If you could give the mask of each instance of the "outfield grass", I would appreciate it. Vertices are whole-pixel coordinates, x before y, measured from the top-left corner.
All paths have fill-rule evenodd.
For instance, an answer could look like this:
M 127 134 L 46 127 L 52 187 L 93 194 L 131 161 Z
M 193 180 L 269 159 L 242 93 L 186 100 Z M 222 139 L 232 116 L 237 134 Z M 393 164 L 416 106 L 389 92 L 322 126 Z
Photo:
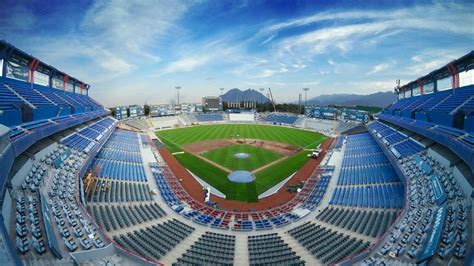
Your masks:
M 203 156 L 231 170 L 242 170 L 251 171 L 265 165 L 282 157 L 279 153 L 262 148 L 259 148 L 251 145 L 243 144 L 238 144 L 220 148 L 204 153 Z M 237 153 L 245 153 L 249 154 L 249 158 L 235 158 L 233 155 Z
M 225 124 L 221 125 L 206 125 L 169 130 L 159 131 L 157 133 L 160 138 L 165 138 L 179 146 L 206 140 L 225 139 L 230 139 L 238 135 L 242 138 L 267 140 L 294 145 L 300 147 L 306 147 L 313 146 L 321 139 L 322 135 L 316 132 L 284 127 L 266 125 L 244 124 Z
M 324 135 L 314 132 L 285 127 L 245 124 L 226 124 L 224 125 L 212 125 L 200 126 L 178 129 L 159 131 L 156 134 L 163 142 L 172 153 L 182 151 L 181 146 L 187 144 L 208 140 L 224 139 L 228 139 L 239 134 L 241 138 L 267 140 L 289 144 L 304 148 L 314 148 L 326 139 Z M 232 182 L 227 179 L 227 173 L 211 164 L 202 160 L 195 156 L 187 153 L 183 154 L 175 155 L 175 158 L 186 168 L 226 195 L 227 199 L 249 202 L 257 202 L 259 193 L 260 194 L 286 178 L 295 172 L 300 168 L 309 160 L 307 156 L 308 151 L 302 151 L 282 161 L 260 171 L 256 173 L 256 180 L 250 183 L 242 184 Z M 233 145 L 222 149 L 230 148 L 226 152 L 214 150 L 209 153 L 214 161 L 218 160 L 218 163 L 230 169 L 238 169 L 235 161 L 244 159 L 237 159 L 233 157 L 235 149 Z M 269 155 L 259 150 L 262 154 L 257 156 L 261 161 L 266 160 Z
M 255 181 L 256 185 L 256 190 L 257 194 L 261 194 L 278 183 L 291 175 L 303 166 L 308 160 L 308 152 L 302 151 L 286 159 L 260 171 L 255 175 L 256 179 Z

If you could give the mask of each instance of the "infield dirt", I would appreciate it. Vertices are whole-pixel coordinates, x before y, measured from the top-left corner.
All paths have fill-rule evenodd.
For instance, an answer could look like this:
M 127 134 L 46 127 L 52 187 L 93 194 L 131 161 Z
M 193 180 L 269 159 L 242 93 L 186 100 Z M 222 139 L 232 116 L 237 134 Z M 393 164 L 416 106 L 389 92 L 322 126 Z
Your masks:
M 185 145 L 181 146 L 184 150 L 195 154 L 201 154 L 205 152 L 214 150 L 218 148 L 225 147 L 232 145 L 241 144 L 245 144 L 254 146 L 258 148 L 262 148 L 276 152 L 286 157 L 294 154 L 301 150 L 301 148 L 292 145 L 276 142 L 264 140 L 248 139 L 231 140 L 229 139 L 221 139 L 219 140 L 215 140 L 203 141 Z

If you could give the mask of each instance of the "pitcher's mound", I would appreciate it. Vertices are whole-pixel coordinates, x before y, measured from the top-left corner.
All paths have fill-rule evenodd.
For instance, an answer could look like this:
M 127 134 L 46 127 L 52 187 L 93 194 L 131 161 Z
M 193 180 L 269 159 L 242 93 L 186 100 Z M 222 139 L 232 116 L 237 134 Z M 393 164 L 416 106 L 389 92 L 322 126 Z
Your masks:
M 235 158 L 242 159 L 249 158 L 250 155 L 247 153 L 235 153 L 234 156 Z
M 240 183 L 248 183 L 254 181 L 255 179 L 254 175 L 251 172 L 247 171 L 243 171 L 239 170 L 233 172 L 228 175 L 228 179 L 233 182 Z

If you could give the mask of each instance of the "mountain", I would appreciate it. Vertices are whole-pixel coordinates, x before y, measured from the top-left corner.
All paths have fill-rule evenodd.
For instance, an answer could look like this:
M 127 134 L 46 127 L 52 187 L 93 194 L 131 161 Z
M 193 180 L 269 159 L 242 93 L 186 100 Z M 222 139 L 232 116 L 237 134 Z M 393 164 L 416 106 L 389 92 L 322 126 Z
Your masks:
M 317 105 L 322 106 L 333 105 L 354 106 L 359 105 L 368 106 L 372 106 L 384 108 L 388 106 L 392 103 L 397 100 L 397 96 L 391 91 L 385 92 L 379 92 L 372 94 L 367 95 L 347 94 L 341 94 L 323 95 L 307 100 L 307 105 Z
M 245 101 L 250 102 L 256 102 L 263 103 L 268 101 L 267 97 L 264 96 L 264 95 L 257 91 L 252 89 L 244 90 L 246 91 L 242 91 L 239 89 L 235 88 L 226 92 L 222 97 L 225 102 L 241 102 Z

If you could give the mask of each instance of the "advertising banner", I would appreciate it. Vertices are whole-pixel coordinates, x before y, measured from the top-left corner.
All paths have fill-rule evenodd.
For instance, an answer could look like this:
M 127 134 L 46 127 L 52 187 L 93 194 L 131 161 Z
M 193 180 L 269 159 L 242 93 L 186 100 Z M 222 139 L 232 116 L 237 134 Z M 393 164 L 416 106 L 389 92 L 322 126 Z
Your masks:
M 29 76 L 29 69 L 27 66 L 23 66 L 16 63 L 11 62 L 7 62 L 7 68 L 6 77 L 14 79 L 23 81 L 28 82 Z
M 74 85 L 72 83 L 68 82 L 66 84 L 66 90 L 70 92 L 74 92 Z
M 40 72 L 36 71 L 34 73 L 34 83 L 40 85 L 45 86 L 49 86 L 49 76 Z
M 52 87 L 55 88 L 59 89 L 63 89 L 63 81 L 57 78 L 53 78 L 52 81 Z

